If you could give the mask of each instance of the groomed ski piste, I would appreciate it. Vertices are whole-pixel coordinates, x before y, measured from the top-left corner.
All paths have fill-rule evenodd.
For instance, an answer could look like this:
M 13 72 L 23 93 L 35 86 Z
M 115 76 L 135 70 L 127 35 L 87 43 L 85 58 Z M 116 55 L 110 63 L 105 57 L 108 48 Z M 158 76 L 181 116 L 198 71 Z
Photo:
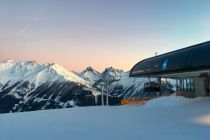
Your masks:
M 104 107 L 99 106 L 95 107 L 77 107 L 69 109 L 65 109 L 47 110 L 30 112 L 18 113 L 0 114 L 0 139 L 3 140 L 170 140 L 209 140 L 210 136 L 210 97 L 202 97 L 191 99 L 175 96 L 169 96 L 167 97 L 162 97 L 151 100 L 144 105 L 132 105 L 109 107 L 104 106 Z

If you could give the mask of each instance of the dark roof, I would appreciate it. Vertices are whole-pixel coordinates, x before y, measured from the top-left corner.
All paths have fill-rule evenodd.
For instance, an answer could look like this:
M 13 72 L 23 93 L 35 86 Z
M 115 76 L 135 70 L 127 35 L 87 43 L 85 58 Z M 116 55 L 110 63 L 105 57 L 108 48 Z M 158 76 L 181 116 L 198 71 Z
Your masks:
M 210 69 L 210 41 L 195 45 L 189 47 L 174 51 L 164 54 L 146 59 L 141 61 L 134 66 L 131 71 L 130 74 L 131 77 L 140 76 L 145 76 L 158 75 L 174 73 L 192 71 Z

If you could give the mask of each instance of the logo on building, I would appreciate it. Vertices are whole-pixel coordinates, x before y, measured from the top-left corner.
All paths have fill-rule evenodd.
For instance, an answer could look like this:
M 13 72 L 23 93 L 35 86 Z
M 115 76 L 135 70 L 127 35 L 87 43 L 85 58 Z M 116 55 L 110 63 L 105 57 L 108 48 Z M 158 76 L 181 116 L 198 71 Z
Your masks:
M 165 59 L 162 66 L 162 70 L 166 71 L 167 69 L 168 63 L 168 59 Z

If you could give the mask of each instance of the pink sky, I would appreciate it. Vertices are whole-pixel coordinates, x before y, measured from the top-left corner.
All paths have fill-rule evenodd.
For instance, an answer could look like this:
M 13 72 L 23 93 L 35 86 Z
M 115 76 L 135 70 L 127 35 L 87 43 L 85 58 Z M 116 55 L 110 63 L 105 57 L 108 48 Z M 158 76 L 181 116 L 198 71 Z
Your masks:
M 172 2 L 164 0 L 87 0 L 73 0 L 69 1 L 65 0 L 31 0 L 11 1 L 7 1 L 0 1 L 0 62 L 7 59 L 20 60 L 34 60 L 40 63 L 57 63 L 62 65 L 70 70 L 77 71 L 83 71 L 87 66 L 91 66 L 97 70 L 101 71 L 110 66 L 127 71 L 131 69 L 134 64 L 143 59 L 154 56 L 155 52 L 160 54 L 210 40 L 210 28 L 209 24 L 210 18 L 210 0 L 194 1 L 190 1 L 177 0 Z
M 33 42 L 27 42 L 22 43 L 20 48 L 20 44 L 11 43 L 1 44 L 1 46 L 8 46 L 0 48 L 1 54 L 0 60 L 10 59 L 19 60 L 35 60 L 40 63 L 58 63 L 62 65 L 71 70 L 80 71 L 84 70 L 87 66 L 91 66 L 99 71 L 103 71 L 107 67 L 113 66 L 113 67 L 125 70 L 129 70 L 136 62 L 150 55 L 147 51 L 137 46 L 140 46 L 136 42 L 130 43 L 126 41 L 122 41 L 121 43 L 117 42 L 113 42 L 107 41 L 109 43 L 103 42 L 99 42 L 87 40 L 77 41 L 54 41 Z M 125 45 L 132 46 L 131 48 L 124 47 Z M 113 47 L 116 45 L 122 47 Z M 110 46 L 107 49 L 106 46 Z
M 27 42 L 27 41 L 20 43 L 22 44 L 11 43 L 1 44 L 1 46 L 7 46 L 5 47 L 1 47 L 0 50 L 1 54 L 0 59 L 3 60 L 7 59 L 22 60 L 34 60 L 40 63 L 57 63 L 62 65 L 70 70 L 77 71 L 83 71 L 86 67 L 90 66 L 94 68 L 99 71 L 103 71 L 107 67 L 113 66 L 113 67 L 127 71 L 131 69 L 134 64 L 143 59 L 154 56 L 156 48 L 152 46 L 162 46 L 157 48 L 159 54 L 173 50 L 170 48 L 175 48 L 176 45 L 181 47 L 181 45 L 177 43 L 175 44 L 164 41 L 152 39 L 154 40 L 150 42 L 144 42 L 140 40 L 136 39 L 123 39 L 112 41 L 114 40 L 99 41 L 99 42 L 92 40 L 84 40 L 75 40 L 71 41 L 67 40 L 51 40 Z M 191 45 L 190 43 L 186 43 L 187 45 Z

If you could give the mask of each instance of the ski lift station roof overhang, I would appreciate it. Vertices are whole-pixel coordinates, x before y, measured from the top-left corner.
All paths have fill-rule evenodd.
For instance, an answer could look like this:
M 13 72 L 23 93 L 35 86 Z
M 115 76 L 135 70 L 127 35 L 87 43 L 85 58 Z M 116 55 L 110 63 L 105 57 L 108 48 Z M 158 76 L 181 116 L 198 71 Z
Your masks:
M 141 61 L 135 65 L 132 69 L 130 73 L 130 77 L 149 77 L 147 76 L 156 77 L 166 77 L 173 78 L 187 76 L 187 75 L 192 76 L 198 76 L 202 73 L 208 73 L 208 75 L 210 75 L 209 70 L 210 72 L 210 41 L 206 42 L 195 45 L 185 48 L 174 51 L 157 56 L 146 59 Z

